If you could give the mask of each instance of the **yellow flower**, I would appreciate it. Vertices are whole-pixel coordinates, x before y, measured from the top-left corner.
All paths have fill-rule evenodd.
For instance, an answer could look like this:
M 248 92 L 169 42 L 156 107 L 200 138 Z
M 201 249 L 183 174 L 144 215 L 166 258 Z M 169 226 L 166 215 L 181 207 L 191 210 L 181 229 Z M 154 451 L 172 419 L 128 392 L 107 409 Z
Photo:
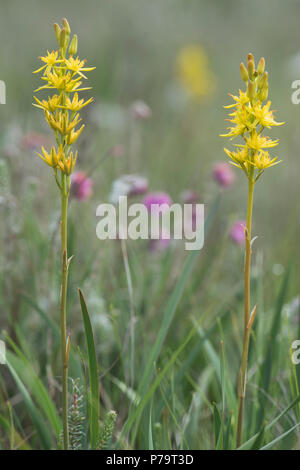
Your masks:
M 279 126 L 284 124 L 284 122 L 277 122 L 275 121 L 273 116 L 273 112 L 269 110 L 269 109 L 271 105 L 271 101 L 268 101 L 266 105 L 262 106 L 261 105 L 260 103 L 256 104 L 253 106 L 252 113 L 255 118 L 260 125 L 264 127 L 270 128 L 273 126 Z
M 91 98 L 85 102 L 84 101 L 83 99 L 79 100 L 78 99 L 78 92 L 74 93 L 73 100 L 72 100 L 69 98 L 66 99 L 66 106 L 64 107 L 73 112 L 76 112 L 80 110 L 87 105 L 93 101 L 93 98 Z
M 259 150 L 263 149 L 264 148 L 271 148 L 277 146 L 279 142 L 279 140 L 272 140 L 264 136 L 262 136 L 258 135 L 254 130 L 254 132 L 250 134 L 250 136 L 245 138 L 246 142 L 246 144 L 250 149 Z
M 284 124 L 274 120 L 273 113 L 270 109 L 271 102 L 263 103 L 268 97 L 268 73 L 264 71 L 265 63 L 263 58 L 260 60 L 256 70 L 253 55 L 248 54 L 248 68 L 242 63 L 240 67 L 241 77 L 247 84 L 246 92 L 239 90 L 239 96 L 231 95 L 235 103 L 225 107 L 233 110 L 229 115 L 228 121 L 233 125 L 228 128 L 228 133 L 220 136 L 234 138 L 241 136 L 244 143 L 235 145 L 240 149 L 234 152 L 224 148 L 225 153 L 230 157 L 231 163 L 244 171 L 249 181 L 253 183 L 257 181 L 265 169 L 280 163 L 276 158 L 271 158 L 269 154 L 265 149 L 269 149 L 278 145 L 279 141 L 278 139 L 273 140 L 268 137 L 262 135 L 263 129 Z
M 54 168 L 58 166 L 63 154 L 62 148 L 61 144 L 56 152 L 55 147 L 52 147 L 50 153 L 47 152 L 43 146 L 41 147 L 42 153 L 42 155 L 39 153 L 36 154 L 50 166 Z
M 45 69 L 44 74 L 48 74 L 56 64 L 63 62 L 63 61 L 64 60 L 56 58 L 58 57 L 58 51 L 52 51 L 50 54 L 48 50 L 47 52 L 47 56 L 43 57 L 44 56 L 39 57 L 45 64 L 45 65 L 38 69 L 33 72 L 33 73 L 37 73 Z
M 77 159 L 77 154 L 78 154 L 77 150 L 74 156 L 72 151 L 71 151 L 68 157 L 65 157 L 60 160 L 58 164 L 62 172 L 68 176 L 72 173 Z
M 208 66 L 208 62 L 207 57 L 204 51 L 200 46 L 194 45 L 189 45 L 180 50 L 177 59 L 177 65 L 179 80 L 191 96 L 201 98 L 211 94 L 215 86 L 215 78 Z
M 253 161 L 249 161 L 249 163 L 259 170 L 263 170 L 279 163 L 281 162 L 277 160 L 277 157 L 271 159 L 268 152 L 264 151 L 260 151 L 262 152 L 256 152 L 254 156 Z
M 60 107 L 61 107 L 62 96 L 56 95 L 51 96 L 53 97 L 48 97 L 48 101 L 46 100 L 39 100 L 34 95 L 34 98 L 37 104 L 33 103 L 33 107 L 34 106 L 41 109 L 46 110 L 52 113 Z
M 240 90 L 239 91 L 239 96 L 235 96 L 231 94 L 228 95 L 231 96 L 236 103 L 232 103 L 234 104 L 224 106 L 225 109 L 231 108 L 239 105 L 241 106 L 245 105 L 250 102 L 249 98 L 246 93 L 245 93 Z
M 85 61 L 86 60 L 82 60 L 82 61 L 77 57 L 75 60 L 71 55 L 69 59 L 65 59 L 64 63 L 67 68 L 68 69 L 73 72 L 78 74 L 82 77 L 86 79 L 87 77 L 81 72 L 86 71 L 91 71 L 95 69 L 95 67 L 88 67 L 90 68 L 84 67 Z
M 67 137 L 67 144 L 70 145 L 71 145 L 76 142 L 76 141 L 83 130 L 85 126 L 84 123 L 77 131 L 73 130 L 71 130 Z
M 54 94 L 46 99 L 39 99 L 34 96 L 35 101 L 34 106 L 43 110 L 46 120 L 51 128 L 54 132 L 58 147 L 57 151 L 53 146 L 49 154 L 42 146 L 42 152 L 38 155 L 50 166 L 54 169 L 56 181 L 60 189 L 69 192 L 69 180 L 68 176 L 72 173 L 77 159 L 77 151 L 70 150 L 70 146 L 74 144 L 85 127 L 84 125 L 76 129 L 81 121 L 79 111 L 93 101 L 93 98 L 86 100 L 79 98 L 79 91 L 91 89 L 88 87 L 82 87 L 82 78 L 88 78 L 82 73 L 94 70 L 95 67 L 85 67 L 85 60 L 80 60 L 79 57 L 73 58 L 77 51 L 77 44 L 78 40 L 75 34 L 70 42 L 71 31 L 68 21 L 64 19 L 62 28 L 57 24 L 54 25 L 55 34 L 59 45 L 58 50 L 52 52 L 41 58 L 45 65 L 35 71 L 35 73 L 43 71 L 41 78 L 46 83 L 37 89 L 36 91 L 47 89 L 51 89 L 55 90 Z M 61 171 L 61 180 L 58 176 L 58 171 Z

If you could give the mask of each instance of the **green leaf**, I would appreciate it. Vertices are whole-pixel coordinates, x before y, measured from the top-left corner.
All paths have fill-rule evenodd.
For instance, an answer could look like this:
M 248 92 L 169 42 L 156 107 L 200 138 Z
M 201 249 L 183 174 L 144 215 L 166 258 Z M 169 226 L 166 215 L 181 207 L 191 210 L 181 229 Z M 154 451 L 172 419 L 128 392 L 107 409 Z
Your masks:
M 39 411 L 34 404 L 28 392 L 11 363 L 7 356 L 7 365 L 10 372 L 23 398 L 26 407 L 30 416 L 32 422 L 41 440 L 42 445 L 45 450 L 53 448 L 53 441 L 49 430 L 46 422 L 42 418 Z
M 30 362 L 16 345 L 12 339 L 5 335 L 6 339 L 14 350 L 16 354 L 16 357 L 8 351 L 8 355 L 11 363 L 21 379 L 31 392 L 44 414 L 48 419 L 52 426 L 55 434 L 58 437 L 60 433 L 62 425 L 54 404 L 51 399 L 46 389 L 34 370 Z
M 92 449 L 96 449 L 100 433 L 100 388 L 98 368 L 94 338 L 90 318 L 83 295 L 79 288 L 79 295 L 83 320 L 84 324 L 85 334 L 88 353 L 89 372 L 90 390 L 89 410 L 90 424 L 90 437 Z
M 222 427 L 223 427 L 222 422 L 221 416 L 218 408 L 216 404 L 214 402 L 213 405 L 213 425 L 214 431 L 215 445 L 215 449 L 219 451 L 222 447 L 223 436 Z

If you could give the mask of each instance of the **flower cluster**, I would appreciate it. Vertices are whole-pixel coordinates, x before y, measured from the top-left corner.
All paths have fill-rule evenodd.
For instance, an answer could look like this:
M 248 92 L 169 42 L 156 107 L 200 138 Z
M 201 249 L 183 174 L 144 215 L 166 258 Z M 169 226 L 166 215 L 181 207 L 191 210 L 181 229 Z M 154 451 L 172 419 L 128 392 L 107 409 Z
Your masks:
M 215 78 L 208 65 L 208 60 L 205 52 L 199 45 L 188 45 L 180 50 L 177 59 L 177 66 L 179 79 L 184 88 L 185 88 L 191 97 L 198 98 L 202 98 L 211 94 L 215 85 Z
M 239 96 L 230 95 L 234 99 L 234 104 L 224 107 L 233 109 L 228 120 L 232 125 L 227 134 L 223 134 L 222 137 L 229 137 L 232 139 L 241 136 L 244 142 L 243 144 L 236 144 L 236 151 L 230 151 L 225 148 L 225 152 L 231 158 L 231 163 L 244 171 L 248 179 L 254 182 L 259 178 L 266 168 L 273 166 L 279 163 L 277 157 L 273 158 L 269 155 L 268 149 L 272 148 L 278 145 L 278 140 L 273 140 L 262 135 L 265 128 L 269 128 L 284 124 L 275 121 L 273 113 L 270 109 L 271 101 L 268 101 L 264 104 L 268 97 L 268 74 L 265 70 L 265 63 L 264 58 L 261 58 L 256 67 L 253 55 L 249 54 L 247 60 L 247 69 L 242 62 L 240 66 L 240 71 L 242 79 L 247 85 L 246 92 L 239 90 Z
M 37 89 L 35 92 L 46 89 L 55 90 L 54 94 L 46 99 L 39 100 L 36 96 L 34 105 L 44 111 L 45 117 L 51 129 L 54 131 L 57 145 L 52 147 L 48 152 L 42 145 L 41 152 L 37 154 L 50 166 L 53 168 L 57 183 L 61 188 L 61 183 L 58 177 L 59 172 L 67 177 L 73 172 L 77 157 L 77 151 L 70 150 L 70 146 L 75 143 L 84 128 L 84 124 L 79 126 L 81 120 L 79 112 L 82 108 L 90 103 L 94 99 L 91 98 L 86 101 L 79 99 L 78 92 L 90 89 L 82 86 L 82 80 L 87 78 L 84 73 L 94 69 L 94 67 L 86 68 L 84 60 L 80 60 L 77 55 L 77 37 L 75 34 L 70 41 L 71 30 L 67 20 L 63 18 L 62 23 L 62 28 L 57 24 L 54 25 L 55 34 L 59 45 L 58 50 L 50 52 L 44 57 L 39 57 L 43 63 L 42 67 L 33 73 L 43 72 L 41 79 L 46 83 Z

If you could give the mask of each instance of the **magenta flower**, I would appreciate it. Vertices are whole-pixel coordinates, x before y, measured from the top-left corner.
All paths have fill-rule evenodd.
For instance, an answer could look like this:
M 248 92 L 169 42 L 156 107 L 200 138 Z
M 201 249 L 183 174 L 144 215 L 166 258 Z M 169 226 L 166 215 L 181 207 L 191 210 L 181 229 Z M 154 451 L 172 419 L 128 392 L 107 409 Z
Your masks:
M 245 231 L 246 223 L 244 220 L 240 220 L 235 223 L 230 232 L 230 236 L 233 242 L 237 243 L 237 244 L 241 245 L 244 243 L 245 239 Z
M 71 197 L 82 201 L 88 199 L 91 195 L 92 194 L 93 182 L 90 178 L 87 177 L 86 173 L 82 172 L 77 172 L 73 173 L 72 178 L 70 192 Z
M 235 174 L 229 164 L 225 162 L 219 162 L 214 165 L 213 172 L 213 177 L 214 179 L 221 188 L 227 188 L 231 187 L 235 180 Z
M 151 239 L 149 242 L 148 247 L 149 251 L 153 253 L 157 253 L 165 251 L 170 245 L 172 241 L 170 234 L 163 229 L 162 228 L 159 239 Z
M 171 198 L 167 193 L 163 192 L 152 192 L 154 193 L 150 193 L 144 197 L 143 202 L 149 212 L 151 212 L 151 208 L 153 210 L 157 210 L 160 212 L 164 209 L 156 206 L 160 206 L 164 204 L 171 206 L 172 202 Z

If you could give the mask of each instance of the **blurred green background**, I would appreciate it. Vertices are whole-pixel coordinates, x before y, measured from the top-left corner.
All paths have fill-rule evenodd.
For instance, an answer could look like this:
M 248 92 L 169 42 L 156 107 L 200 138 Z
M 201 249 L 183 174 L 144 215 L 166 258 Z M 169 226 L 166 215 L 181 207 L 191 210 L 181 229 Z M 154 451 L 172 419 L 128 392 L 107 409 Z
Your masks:
M 52 25 L 65 16 L 79 39 L 79 56 L 97 69 L 89 74 L 88 84 L 94 88 L 85 94 L 94 96 L 95 102 L 84 110 L 85 131 L 80 139 L 77 170 L 88 172 L 94 183 L 93 194 L 89 201 L 72 201 L 70 209 L 70 252 L 75 254 L 72 264 L 69 292 L 69 326 L 74 344 L 83 345 L 82 328 L 76 290 L 79 285 L 85 292 L 95 327 L 104 378 L 105 405 L 118 408 L 121 424 L 126 417 L 127 409 L 111 381 L 111 375 L 128 383 L 129 354 L 128 349 L 129 299 L 122 257 L 117 242 L 97 240 L 95 209 L 100 202 L 107 202 L 113 181 L 125 173 L 140 173 L 148 178 L 150 190 L 167 191 L 176 203 L 185 189 L 197 191 L 208 212 L 219 190 L 212 177 L 214 163 L 227 160 L 222 148 L 231 144 L 218 136 L 226 129 L 224 105 L 232 103 L 228 93 L 236 94 L 244 85 L 240 79 L 239 64 L 251 51 L 257 60 L 263 55 L 269 73 L 270 97 L 277 121 L 285 121 L 285 125 L 270 131 L 270 137 L 281 139 L 274 153 L 283 163 L 267 171 L 255 187 L 253 234 L 258 237 L 254 245 L 254 298 L 262 299 L 260 316 L 265 313 L 268 326 L 275 297 L 291 262 L 292 266 L 288 301 L 299 295 L 300 254 L 299 245 L 300 218 L 299 195 L 299 127 L 300 107 L 291 103 L 291 83 L 300 77 L 300 42 L 299 31 L 300 3 L 296 0 L 254 0 L 250 2 L 245 0 L 90 0 L 85 2 L 61 1 L 42 2 L 34 0 L 8 2 L 1 0 L 0 37 L 0 79 L 6 83 L 6 105 L 0 106 L 0 126 L 2 167 L 1 246 L 2 286 L 0 323 L 22 346 L 34 360 L 37 369 L 46 377 L 58 365 L 51 358 L 52 344 L 36 306 L 57 320 L 57 294 L 59 287 L 59 239 L 58 235 L 59 195 L 49 168 L 34 154 L 34 149 L 20 145 L 20 139 L 33 133 L 51 137 L 41 112 L 32 106 L 34 90 L 40 85 L 40 77 L 31 73 L 39 67 L 38 56 L 57 48 Z M 233 187 L 223 192 L 219 208 L 180 307 L 164 350 L 166 358 L 175 345 L 180 344 L 194 319 L 209 327 L 221 312 L 229 311 L 231 320 L 225 326 L 233 378 L 238 370 L 240 341 L 238 333 L 242 327 L 242 295 L 238 288 L 242 282 L 243 248 L 232 243 L 228 234 L 234 221 L 245 218 L 247 187 L 244 175 L 235 168 L 236 180 Z M 161 311 L 181 270 L 186 253 L 181 245 L 156 256 L 149 252 L 144 242 L 128 242 L 128 253 L 133 281 L 136 322 L 136 348 L 135 383 L 139 382 L 139 372 L 160 326 Z M 180 77 L 178 66 L 180 54 L 190 46 L 198 46 L 206 58 L 203 74 L 208 74 L 210 87 L 201 97 L 189 93 Z M 143 100 L 151 108 L 152 116 L 145 121 L 133 122 L 129 109 L 136 100 Z M 178 393 L 181 401 L 176 410 L 182 412 L 193 382 L 191 377 Z M 122 156 L 103 159 L 108 150 L 118 144 L 124 149 Z M 201 436 L 191 441 L 194 446 L 208 446 L 209 438 Z M 199 358 L 191 373 L 198 377 Z M 211 340 L 217 346 L 220 332 Z M 282 361 L 289 361 L 287 352 Z

